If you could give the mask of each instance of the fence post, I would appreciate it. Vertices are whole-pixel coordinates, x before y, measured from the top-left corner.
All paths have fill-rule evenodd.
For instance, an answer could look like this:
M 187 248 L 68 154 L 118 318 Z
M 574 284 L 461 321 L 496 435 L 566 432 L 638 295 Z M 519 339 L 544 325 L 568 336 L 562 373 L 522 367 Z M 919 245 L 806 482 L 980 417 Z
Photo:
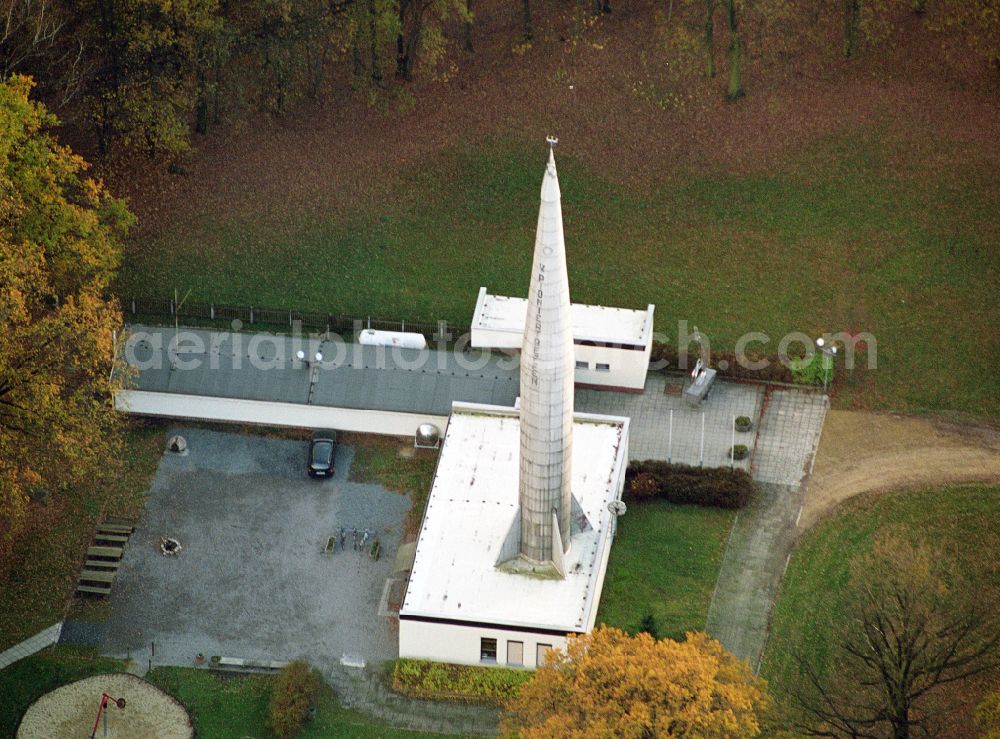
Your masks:
M 699 466 L 702 467 L 704 466 L 704 446 L 705 424 L 705 412 L 703 411 L 701 415 L 701 436 L 700 453 L 700 457 Z
M 174 301 L 172 298 L 170 301 L 170 315 L 174 315 L 175 313 L 175 306 Z
M 254 324 L 254 316 L 252 304 L 249 308 L 249 320 L 250 324 Z
M 289 326 L 291 327 L 293 326 L 292 313 L 293 313 L 292 310 L 289 310 Z
M 131 300 L 132 314 L 136 316 L 136 302 L 134 296 Z

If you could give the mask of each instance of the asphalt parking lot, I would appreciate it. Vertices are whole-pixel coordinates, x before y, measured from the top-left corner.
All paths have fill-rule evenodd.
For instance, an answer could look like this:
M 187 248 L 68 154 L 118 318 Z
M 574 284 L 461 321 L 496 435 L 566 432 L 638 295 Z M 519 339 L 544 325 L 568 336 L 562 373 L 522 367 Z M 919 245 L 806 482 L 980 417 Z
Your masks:
M 184 435 L 190 447 L 187 456 L 163 455 L 142 518 L 127 547 L 114 587 L 103 651 L 160 664 L 190 665 L 197 654 L 272 660 L 307 658 L 316 666 L 339 661 L 344 652 L 374 662 L 396 657 L 396 633 L 389 617 L 378 614 L 410 501 L 377 485 L 352 483 L 346 478 L 354 450 L 339 446 L 334 479 L 313 481 L 304 473 L 308 442 L 185 428 L 170 431 Z M 352 547 L 354 528 L 378 536 L 382 551 L 378 561 Z M 183 547 L 178 557 L 163 556 L 159 548 L 161 535 L 178 539 Z M 329 536 L 338 535 L 341 527 L 346 529 L 346 547 L 328 555 L 323 551 Z

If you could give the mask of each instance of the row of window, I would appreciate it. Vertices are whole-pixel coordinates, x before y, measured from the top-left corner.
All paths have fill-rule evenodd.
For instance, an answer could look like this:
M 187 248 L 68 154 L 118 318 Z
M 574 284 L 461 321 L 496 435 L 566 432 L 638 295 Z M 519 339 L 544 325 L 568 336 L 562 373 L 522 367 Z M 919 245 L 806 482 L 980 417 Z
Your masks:
M 509 640 L 506 643 L 506 664 L 513 666 L 524 666 L 524 642 Z M 480 653 L 480 662 L 497 663 L 498 640 L 494 638 L 481 638 Z M 542 665 L 546 654 L 552 648 L 551 644 L 537 643 L 536 648 L 536 665 Z
M 594 369 L 598 372 L 610 372 L 610 364 L 604 363 L 595 363 Z M 582 360 L 576 360 L 576 369 L 584 369 L 588 370 L 592 368 L 589 362 Z

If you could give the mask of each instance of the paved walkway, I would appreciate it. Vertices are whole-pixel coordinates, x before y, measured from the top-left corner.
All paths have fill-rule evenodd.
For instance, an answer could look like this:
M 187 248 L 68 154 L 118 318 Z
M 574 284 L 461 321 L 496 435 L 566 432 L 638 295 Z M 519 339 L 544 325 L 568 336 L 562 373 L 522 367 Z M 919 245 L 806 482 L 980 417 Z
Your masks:
M 37 634 L 19 643 L 0 654 L 0 670 L 16 662 L 58 642 L 62 626 L 62 621 L 43 630 Z
M 628 416 L 630 420 L 630 460 L 659 459 L 696 466 L 717 467 L 730 466 L 730 448 L 735 443 L 753 447 L 756 432 L 734 434 L 734 418 L 740 416 L 757 418 L 764 393 L 763 386 L 717 380 L 710 392 L 699 408 L 692 409 L 681 396 L 686 376 L 668 376 L 658 373 L 648 373 L 643 393 L 630 393 L 580 389 L 576 391 L 576 410 L 584 412 Z M 748 469 L 749 460 L 735 462 L 737 468 Z
M 757 670 L 767 638 L 770 613 L 797 535 L 800 515 L 805 497 L 805 482 L 812 465 L 828 403 L 826 396 L 798 390 L 772 390 L 765 399 L 756 448 L 753 457 L 753 473 L 759 484 L 760 496 L 736 516 L 707 618 L 706 631 L 739 657 L 748 660 Z
M 468 735 L 496 735 L 499 709 L 478 705 L 413 699 L 395 693 L 386 686 L 377 666 L 360 669 L 345 668 L 338 665 L 326 674 L 327 680 L 334 689 L 343 705 L 353 708 L 395 727 L 416 731 Z

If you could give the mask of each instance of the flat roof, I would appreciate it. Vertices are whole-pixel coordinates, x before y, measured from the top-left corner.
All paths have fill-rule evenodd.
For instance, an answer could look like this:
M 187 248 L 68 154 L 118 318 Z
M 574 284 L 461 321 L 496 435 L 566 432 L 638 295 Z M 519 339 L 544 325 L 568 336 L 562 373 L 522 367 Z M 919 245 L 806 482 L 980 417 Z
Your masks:
M 627 461 L 628 418 L 576 414 L 573 428 L 572 489 L 592 528 L 574 532 L 565 562 L 566 574 L 563 579 L 548 579 L 496 569 L 496 563 L 518 508 L 520 425 L 518 410 L 456 403 L 448 425 L 418 541 L 415 558 L 400 616 L 435 618 L 564 632 L 585 632 L 598 605 L 594 595 L 600 593 L 604 548 L 610 545 L 611 514 L 607 505 L 618 497 L 617 474 Z
M 650 304 L 645 310 L 639 310 L 573 303 L 571 307 L 571 317 L 575 342 L 645 346 L 648 342 L 652 333 L 654 305 Z M 481 287 L 471 328 L 513 334 L 519 337 L 523 334 L 527 311 L 527 299 L 489 294 L 486 287 Z
M 135 325 L 128 328 L 135 340 L 129 361 L 137 370 L 132 387 L 138 390 L 370 410 L 421 413 L 448 416 L 455 401 L 514 406 L 519 386 L 519 368 L 500 365 L 503 358 L 476 351 L 461 353 L 335 343 L 285 335 L 238 333 L 182 328 L 176 363 L 171 360 L 167 350 L 175 329 Z M 298 347 L 313 353 L 318 345 L 327 359 L 316 374 L 293 358 Z

